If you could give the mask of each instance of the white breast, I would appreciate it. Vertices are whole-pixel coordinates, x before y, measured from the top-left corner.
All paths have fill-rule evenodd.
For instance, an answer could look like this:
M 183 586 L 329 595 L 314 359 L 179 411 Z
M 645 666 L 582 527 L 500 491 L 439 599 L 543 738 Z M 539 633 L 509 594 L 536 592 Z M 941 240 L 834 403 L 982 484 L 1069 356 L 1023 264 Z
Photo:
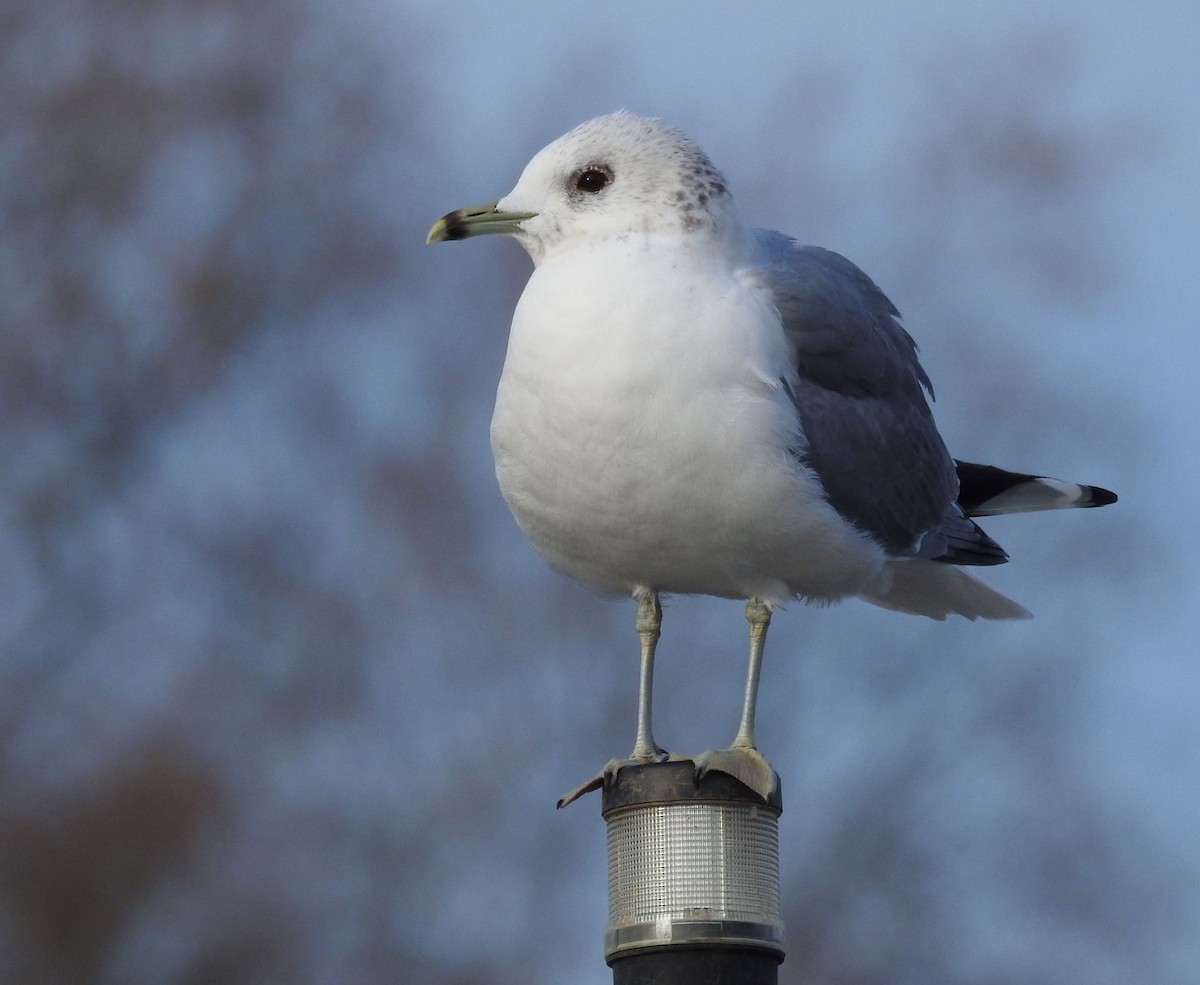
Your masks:
M 644 586 L 664 591 L 780 600 L 794 594 L 828 599 L 857 592 L 881 570 L 882 553 L 828 506 L 813 475 L 797 463 L 794 451 L 803 440 L 794 410 L 778 383 L 789 371 L 785 342 L 776 313 L 756 286 L 673 244 L 664 250 L 653 235 L 572 250 L 546 261 L 534 271 L 515 313 L 490 434 L 500 487 L 517 521 L 534 546 L 554 567 L 602 591 L 627 593 Z

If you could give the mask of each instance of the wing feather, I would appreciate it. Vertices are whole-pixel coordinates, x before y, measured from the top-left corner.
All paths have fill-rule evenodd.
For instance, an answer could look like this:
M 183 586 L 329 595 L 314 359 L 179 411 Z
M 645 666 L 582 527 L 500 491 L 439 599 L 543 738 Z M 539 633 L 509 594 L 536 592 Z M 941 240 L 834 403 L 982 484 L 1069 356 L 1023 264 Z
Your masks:
M 960 564 L 996 564 L 1008 557 L 959 507 L 957 469 L 938 432 L 926 397 L 933 389 L 919 361 L 916 344 L 900 324 L 898 310 L 865 273 L 841 255 L 817 247 L 802 246 L 779 233 L 758 232 L 765 260 L 759 273 L 777 309 L 794 356 L 795 377 L 782 381 L 796 408 L 804 438 L 797 453 L 818 475 L 832 506 L 898 557 L 920 557 Z

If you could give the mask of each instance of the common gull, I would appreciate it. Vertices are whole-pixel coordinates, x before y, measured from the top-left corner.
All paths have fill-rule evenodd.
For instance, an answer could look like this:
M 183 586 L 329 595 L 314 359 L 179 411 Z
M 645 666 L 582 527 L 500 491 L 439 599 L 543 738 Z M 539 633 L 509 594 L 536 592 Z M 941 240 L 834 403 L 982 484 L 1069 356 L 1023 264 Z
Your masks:
M 895 307 L 863 271 L 836 253 L 744 224 L 722 175 L 690 138 L 663 122 L 622 111 L 586 122 L 544 148 L 529 162 L 514 189 L 501 200 L 449 213 L 431 227 L 429 243 L 500 232 L 515 237 L 536 265 L 514 312 L 490 433 L 500 489 L 522 531 L 551 566 L 602 592 L 634 597 L 641 654 L 636 740 L 632 752 L 562 799 L 560 807 L 611 778 L 622 765 L 668 759 L 652 735 L 652 679 L 663 592 L 745 599 L 751 648 L 741 720 L 731 747 L 693 756 L 699 776 L 712 768 L 732 774 L 766 798 L 779 780 L 754 743 L 754 719 L 764 643 L 773 608 L 792 598 L 823 604 L 852 595 L 886 608 L 935 618 L 1025 619 L 1028 611 L 959 567 L 1000 564 L 1008 557 L 972 517 L 1109 504 L 1117 497 L 1104 489 L 954 460 L 937 432 L 926 397 L 933 389 Z

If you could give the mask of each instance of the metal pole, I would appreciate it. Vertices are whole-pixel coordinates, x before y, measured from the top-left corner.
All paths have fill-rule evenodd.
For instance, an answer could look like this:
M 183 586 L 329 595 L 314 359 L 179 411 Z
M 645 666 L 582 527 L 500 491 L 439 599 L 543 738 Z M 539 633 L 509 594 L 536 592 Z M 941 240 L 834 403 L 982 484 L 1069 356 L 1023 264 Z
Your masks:
M 711 771 L 697 784 L 694 763 L 685 760 L 623 767 L 603 794 L 602 813 L 608 829 L 609 919 L 605 934 L 605 956 L 617 985 L 776 985 L 784 952 L 779 903 L 778 824 L 783 805 L 778 788 L 769 802 L 727 774 Z

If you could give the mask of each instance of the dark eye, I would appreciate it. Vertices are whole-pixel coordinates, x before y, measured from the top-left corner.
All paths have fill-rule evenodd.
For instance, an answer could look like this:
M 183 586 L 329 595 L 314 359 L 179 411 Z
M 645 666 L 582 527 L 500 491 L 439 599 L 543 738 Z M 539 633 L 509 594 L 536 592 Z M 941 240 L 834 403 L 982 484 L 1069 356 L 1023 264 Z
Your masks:
M 573 185 L 578 191 L 590 194 L 598 193 L 608 185 L 611 179 L 611 174 L 605 169 L 595 166 L 586 168 L 577 174 Z

